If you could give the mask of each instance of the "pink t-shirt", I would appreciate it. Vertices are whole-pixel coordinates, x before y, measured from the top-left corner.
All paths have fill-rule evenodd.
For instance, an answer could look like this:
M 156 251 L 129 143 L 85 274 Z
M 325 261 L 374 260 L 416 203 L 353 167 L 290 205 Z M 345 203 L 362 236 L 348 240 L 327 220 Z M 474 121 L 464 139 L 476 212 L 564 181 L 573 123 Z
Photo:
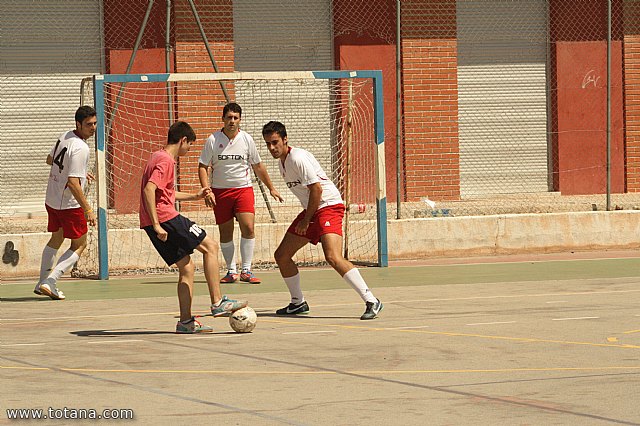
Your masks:
M 141 184 L 140 207 L 139 213 L 140 223 L 140 229 L 153 224 L 144 202 L 144 188 L 148 182 L 153 182 L 157 187 L 155 195 L 156 210 L 160 224 L 175 217 L 179 214 L 175 208 L 175 161 L 172 155 L 164 150 L 154 152 L 148 161 L 144 171 Z

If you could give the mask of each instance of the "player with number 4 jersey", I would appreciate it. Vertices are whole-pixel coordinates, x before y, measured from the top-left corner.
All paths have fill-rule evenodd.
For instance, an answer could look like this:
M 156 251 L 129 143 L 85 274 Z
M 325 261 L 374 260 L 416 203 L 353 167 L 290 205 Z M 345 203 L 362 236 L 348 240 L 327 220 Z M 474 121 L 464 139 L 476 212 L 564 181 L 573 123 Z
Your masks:
M 85 140 L 94 135 L 97 121 L 95 109 L 88 106 L 81 106 L 75 113 L 76 128 L 61 135 L 50 151 L 46 163 L 51 166 L 44 204 L 48 214 L 48 230 L 51 236 L 42 253 L 39 280 L 34 289 L 35 294 L 47 296 L 54 300 L 65 300 L 65 295 L 57 287 L 57 282 L 62 275 L 73 267 L 86 247 L 87 225 L 96 226 L 96 217 L 84 193 L 88 177 L 92 177 L 88 172 L 89 148 Z M 65 239 L 71 239 L 70 247 L 56 260 L 58 251 Z
M 195 266 L 190 256 L 196 249 L 203 254 L 204 272 L 208 287 L 211 301 L 210 309 L 213 316 L 225 315 L 247 306 L 247 302 L 232 300 L 221 294 L 219 282 L 218 245 L 204 230 L 187 218 L 179 214 L 174 207 L 176 200 L 185 201 L 202 199 L 211 189 L 202 187 L 196 194 L 175 191 L 175 168 L 177 158 L 187 154 L 196 138 L 195 133 L 190 125 L 183 121 L 178 121 L 169 128 L 167 143 L 163 149 L 152 154 L 146 166 L 142 177 L 139 215 L 141 228 L 145 230 L 155 248 L 168 266 L 176 264 L 179 270 L 178 293 L 180 312 L 180 320 L 176 326 L 176 333 L 192 333 L 211 332 L 212 328 L 197 322 L 191 312 Z

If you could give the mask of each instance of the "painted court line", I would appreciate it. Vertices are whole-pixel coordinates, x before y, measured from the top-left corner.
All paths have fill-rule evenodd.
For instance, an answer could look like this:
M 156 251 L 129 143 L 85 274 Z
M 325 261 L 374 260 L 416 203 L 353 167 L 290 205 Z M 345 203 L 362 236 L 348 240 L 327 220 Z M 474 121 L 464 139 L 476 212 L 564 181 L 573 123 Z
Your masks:
M 336 331 L 334 330 L 326 330 L 322 331 L 315 331 L 297 332 L 285 332 L 281 333 L 284 335 L 293 334 L 309 334 L 328 333 L 336 333 Z
M 123 343 L 142 342 L 146 341 L 144 340 L 109 340 L 107 341 L 101 341 L 85 342 L 88 344 L 104 344 Z
M 0 346 L 5 347 L 24 346 L 38 346 L 45 345 L 45 343 L 19 343 L 17 344 L 6 344 L 0 345 Z
M 6 366 L 0 365 L 0 370 L 47 371 L 61 371 L 95 373 L 130 373 L 163 374 L 195 374 L 200 375 L 204 374 L 227 375 L 337 375 L 342 373 L 337 371 L 318 370 L 306 371 L 251 370 L 192 370 L 132 369 L 99 369 L 77 368 L 61 368 L 14 366 Z M 390 374 L 431 374 L 452 373 L 456 374 L 473 373 L 503 373 L 508 372 L 515 373 L 538 372 L 594 371 L 634 371 L 640 369 L 636 364 L 629 366 L 561 367 L 543 367 L 491 369 L 457 369 L 409 370 L 348 370 L 343 373 L 351 374 L 383 375 Z
M 240 333 L 231 333 L 229 334 L 225 334 L 221 335 L 217 334 L 211 335 L 207 335 L 191 336 L 184 338 L 187 339 L 205 339 L 222 338 L 226 338 L 233 337 L 239 334 Z
M 561 300 L 559 301 L 550 301 L 544 302 L 548 304 L 557 303 L 567 303 L 567 301 Z
M 504 324 L 509 324 L 516 323 L 516 321 L 506 321 L 502 322 L 491 322 L 475 323 L 465 324 L 468 326 L 485 325 Z
M 601 317 L 570 317 L 568 318 L 556 318 L 551 320 L 556 321 L 563 321 L 574 320 L 593 319 L 598 319 Z
M 386 327 L 383 329 L 388 330 L 395 330 L 414 329 L 418 329 L 427 328 L 431 326 L 425 325 L 422 326 L 412 326 L 394 327 Z

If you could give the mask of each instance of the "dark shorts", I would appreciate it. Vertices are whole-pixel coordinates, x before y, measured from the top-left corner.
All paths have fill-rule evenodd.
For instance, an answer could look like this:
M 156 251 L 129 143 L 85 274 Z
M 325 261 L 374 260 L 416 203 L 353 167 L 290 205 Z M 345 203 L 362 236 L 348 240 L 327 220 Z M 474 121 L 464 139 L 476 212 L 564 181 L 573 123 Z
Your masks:
M 76 208 L 60 210 L 54 209 L 45 204 L 46 209 L 48 213 L 48 226 L 47 228 L 49 232 L 55 232 L 62 228 L 64 238 L 77 239 L 85 235 L 88 231 L 87 221 L 84 212 L 82 208 Z
M 295 230 L 296 226 L 305 216 L 307 210 L 303 210 L 296 218 L 287 230 L 287 232 L 309 239 L 311 244 L 316 245 L 320 240 L 321 236 L 330 233 L 342 236 L 342 231 L 343 217 L 345 212 L 345 208 L 343 204 L 338 204 L 325 207 L 316 211 L 304 235 L 298 234 Z
M 162 228 L 166 230 L 168 234 L 167 241 L 164 242 L 157 238 L 157 234 L 154 230 L 152 225 L 143 228 L 149 237 L 157 251 L 169 267 L 181 259 L 193 253 L 195 249 L 206 237 L 206 232 L 193 222 L 182 215 L 179 215 L 174 218 L 160 224 Z
M 215 196 L 216 204 L 214 208 L 214 213 L 217 224 L 223 224 L 234 218 L 237 213 L 255 213 L 255 203 L 253 187 L 245 187 L 243 188 L 229 188 L 225 189 L 211 188 Z

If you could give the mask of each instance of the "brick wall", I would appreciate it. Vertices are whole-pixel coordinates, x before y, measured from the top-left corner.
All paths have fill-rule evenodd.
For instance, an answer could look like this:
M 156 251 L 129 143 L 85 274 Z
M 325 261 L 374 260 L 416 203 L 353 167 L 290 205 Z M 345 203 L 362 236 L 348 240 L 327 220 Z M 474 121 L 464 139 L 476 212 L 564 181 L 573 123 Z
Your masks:
M 627 192 L 640 192 L 640 35 L 630 35 L 625 37 L 624 59 L 625 69 L 625 100 L 626 146 Z
M 404 95 L 403 112 L 405 191 L 408 201 L 415 201 L 426 195 L 435 200 L 458 199 L 460 194 L 458 128 L 457 77 L 456 9 L 455 0 L 440 1 L 408 0 L 403 3 L 402 49 L 403 77 L 402 86 Z
M 197 140 L 188 154 L 179 160 L 179 184 L 181 190 L 192 191 L 199 187 L 198 174 L 198 160 L 205 139 L 212 133 L 222 127 L 222 109 L 227 102 L 219 83 L 179 83 L 176 93 L 180 107 L 178 117 L 189 122 L 196 132 Z M 232 1 L 211 0 L 197 0 L 195 4 L 213 56 L 216 62 L 219 72 L 234 72 L 233 19 Z M 214 68 L 188 2 L 185 0 L 175 1 L 176 71 L 180 73 L 197 72 L 214 72 Z M 225 86 L 232 102 L 234 99 L 233 86 L 226 82 Z M 186 210 L 193 208 L 202 208 L 202 203 L 187 205 Z

